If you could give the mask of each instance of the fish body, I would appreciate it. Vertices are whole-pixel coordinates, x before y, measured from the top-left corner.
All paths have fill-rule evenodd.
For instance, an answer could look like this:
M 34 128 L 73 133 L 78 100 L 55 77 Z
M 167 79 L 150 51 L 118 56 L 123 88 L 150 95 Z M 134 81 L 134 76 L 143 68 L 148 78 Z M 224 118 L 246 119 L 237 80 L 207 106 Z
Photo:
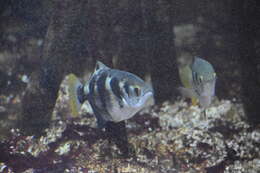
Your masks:
M 185 83 L 181 80 L 184 86 L 185 87 L 180 87 L 179 89 L 183 96 L 191 98 L 197 98 L 199 101 L 201 107 L 206 108 L 210 105 L 213 97 L 214 97 L 215 93 L 216 74 L 212 65 L 207 61 L 203 59 L 198 57 L 194 57 L 192 62 L 190 65 L 186 65 L 189 70 L 184 71 L 185 70 L 181 70 L 184 72 L 181 74 L 181 73 L 179 74 L 187 77 L 181 77 L 186 79 L 186 83 Z
M 137 112 L 146 107 L 154 103 L 153 95 L 153 91 L 152 87 L 137 76 L 133 74 L 128 72 L 110 68 L 106 66 L 101 62 L 97 62 L 95 70 L 90 79 L 83 85 L 79 85 L 76 83 L 74 83 L 78 85 L 76 94 L 77 96 L 77 101 L 81 104 L 86 100 L 88 100 L 97 119 L 98 127 L 102 128 L 105 127 L 106 123 L 110 121 L 115 122 L 119 122 L 130 118 L 134 116 Z

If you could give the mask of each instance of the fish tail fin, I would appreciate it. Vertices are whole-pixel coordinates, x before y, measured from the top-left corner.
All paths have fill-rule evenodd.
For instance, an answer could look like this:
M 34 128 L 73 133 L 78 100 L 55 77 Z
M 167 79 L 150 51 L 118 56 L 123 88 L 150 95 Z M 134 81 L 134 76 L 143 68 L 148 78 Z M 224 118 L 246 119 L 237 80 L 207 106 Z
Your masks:
M 82 104 L 83 104 L 84 100 L 84 95 L 83 86 L 82 84 L 77 77 L 73 74 L 70 74 L 67 76 L 68 80 L 68 84 L 69 100 L 69 104 L 71 112 L 72 118 L 75 118 L 79 116 L 79 112 Z

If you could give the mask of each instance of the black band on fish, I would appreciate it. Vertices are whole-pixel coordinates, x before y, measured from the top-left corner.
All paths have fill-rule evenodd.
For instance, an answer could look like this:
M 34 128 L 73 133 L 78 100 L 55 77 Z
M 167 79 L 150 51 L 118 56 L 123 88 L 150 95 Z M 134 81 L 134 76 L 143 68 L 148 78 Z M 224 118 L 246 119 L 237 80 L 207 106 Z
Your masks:
M 192 74 L 194 84 L 197 85 L 198 84 L 197 81 L 197 74 L 198 73 L 194 72 Z
M 118 79 L 114 77 L 114 78 L 111 79 L 110 85 L 113 93 L 121 100 L 122 100 L 122 94 L 119 84 L 119 80 Z
M 125 91 L 129 97 L 130 94 L 129 91 L 129 85 L 126 81 L 124 85 L 125 86 L 123 86 Z
M 93 77 L 90 82 L 89 85 L 89 89 L 88 100 L 90 104 L 97 119 L 98 127 L 102 128 L 106 121 L 103 119 L 101 115 L 102 115 L 106 114 L 108 117 L 107 112 L 107 111 L 103 109 L 101 109 L 97 106 L 95 102 L 96 102 L 95 100 L 100 98 L 98 97 L 96 97 L 95 94 L 95 85 L 97 84 L 98 76 L 93 76 Z
M 96 80 L 96 76 L 95 75 L 91 81 L 90 80 L 89 87 L 89 93 L 94 93 L 95 85 Z
M 86 102 L 87 99 L 84 93 L 84 87 L 83 86 L 79 86 L 77 89 L 77 97 L 80 103 L 83 104 L 85 100 Z
M 93 90 L 95 90 L 96 76 L 93 76 L 93 77 L 89 84 L 89 98 L 88 98 L 90 103 L 94 104 L 94 100 L 93 96 L 95 91 Z
M 110 82 L 110 86 L 114 95 L 118 98 L 118 103 L 121 109 L 122 108 L 124 107 L 123 103 L 123 99 L 122 96 L 123 94 L 120 88 L 120 84 L 118 79 L 114 77 L 115 78 L 112 78 Z
M 98 80 L 97 81 L 97 90 L 99 94 L 99 98 L 102 104 L 102 106 L 106 111 L 106 99 L 107 98 L 106 94 L 107 96 L 106 91 L 107 93 L 106 89 L 106 85 L 107 73 L 102 73 Z

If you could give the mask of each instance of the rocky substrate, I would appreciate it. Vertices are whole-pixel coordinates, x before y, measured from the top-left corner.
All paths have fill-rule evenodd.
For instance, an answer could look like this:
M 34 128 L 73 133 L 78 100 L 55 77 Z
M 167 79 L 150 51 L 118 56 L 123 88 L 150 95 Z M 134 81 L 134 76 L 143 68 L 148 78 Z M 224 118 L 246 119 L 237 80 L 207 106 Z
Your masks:
M 116 143 L 108 139 L 105 131 L 96 128 L 96 121 L 87 102 L 84 104 L 77 118 L 71 118 L 70 113 L 71 112 L 67 84 L 65 79 L 61 87 L 53 115 L 52 122 L 45 134 L 39 137 L 22 135 L 19 129 L 13 128 L 10 130 L 11 136 L 8 140 L 3 141 L 0 148 L 1 152 L 0 172 L 45 173 L 63 172 L 74 173 L 133 172 L 143 173 L 174 172 L 178 173 L 187 172 L 219 172 L 233 173 L 245 172 L 256 173 L 260 172 L 260 127 L 252 127 L 247 123 L 242 104 L 233 102 L 228 100 L 215 100 L 211 107 L 206 110 L 206 113 L 197 106 L 192 106 L 183 100 L 179 100 L 173 103 L 165 102 L 161 105 L 157 105 L 147 110 L 145 110 L 126 122 L 128 142 L 124 145 L 131 151 L 126 155 L 121 151 Z

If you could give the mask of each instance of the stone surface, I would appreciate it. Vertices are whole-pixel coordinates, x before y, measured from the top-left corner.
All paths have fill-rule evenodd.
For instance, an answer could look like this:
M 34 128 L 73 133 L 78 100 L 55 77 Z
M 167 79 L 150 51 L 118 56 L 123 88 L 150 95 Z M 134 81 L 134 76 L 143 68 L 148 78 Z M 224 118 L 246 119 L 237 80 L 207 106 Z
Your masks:
M 46 129 L 46 133 L 39 137 L 21 135 L 19 129 L 12 129 L 13 138 L 3 144 L 10 149 L 4 151 L 6 156 L 16 160 L 16 162 L 1 162 L 0 167 L 1 170 L 12 172 L 53 172 L 57 171 L 74 173 L 79 172 L 96 172 L 100 173 L 104 172 L 168 172 L 233 172 L 248 172 L 256 173 L 260 171 L 260 127 L 251 127 L 246 120 L 242 104 L 238 103 L 234 103 L 228 100 L 214 101 L 211 107 L 206 110 L 206 117 L 203 110 L 196 106 L 192 106 L 183 100 L 179 100 L 173 103 L 166 102 L 161 105 L 157 105 L 141 112 L 126 122 L 128 141 L 127 146 L 130 152 L 128 156 L 124 155 L 114 141 L 109 140 L 105 131 L 96 128 L 96 120 L 89 107 L 87 101 L 80 110 L 79 117 L 66 119 L 69 115 L 70 111 L 67 107 L 69 100 L 65 80 L 61 86 L 54 113 L 56 117 L 62 116 L 53 120 L 50 127 Z M 23 164 L 22 169 L 20 164 Z

